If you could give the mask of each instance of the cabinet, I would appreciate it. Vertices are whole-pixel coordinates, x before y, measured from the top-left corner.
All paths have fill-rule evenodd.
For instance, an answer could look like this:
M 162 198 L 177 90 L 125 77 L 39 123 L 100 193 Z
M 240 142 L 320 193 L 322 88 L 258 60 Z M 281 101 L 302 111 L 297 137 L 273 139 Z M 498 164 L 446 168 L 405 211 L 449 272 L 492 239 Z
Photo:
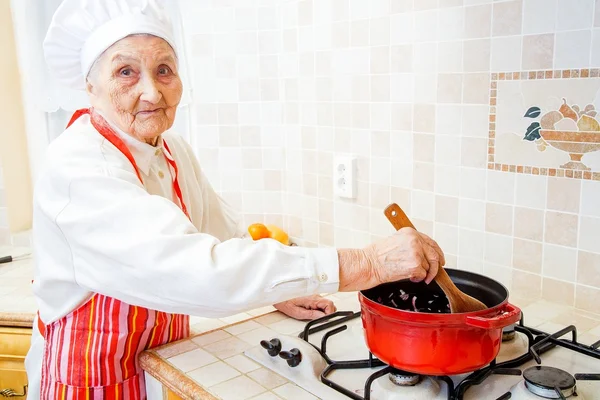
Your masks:
M 30 346 L 31 336 L 32 330 L 26 328 L 4 327 L 0 326 L 0 399 L 9 398 L 19 400 L 26 400 L 25 389 L 27 386 L 27 377 L 24 364 L 25 358 Z

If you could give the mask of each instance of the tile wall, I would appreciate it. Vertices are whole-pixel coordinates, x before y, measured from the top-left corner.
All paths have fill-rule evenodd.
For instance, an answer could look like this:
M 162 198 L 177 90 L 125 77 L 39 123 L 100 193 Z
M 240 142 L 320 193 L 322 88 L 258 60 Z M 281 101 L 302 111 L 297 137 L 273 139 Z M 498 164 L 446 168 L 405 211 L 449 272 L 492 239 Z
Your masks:
M 497 143 L 496 153 L 491 152 L 496 136 L 495 121 L 521 119 L 530 106 L 560 106 L 559 95 L 594 103 L 596 93 L 581 95 L 561 74 L 559 89 L 532 105 L 523 100 L 513 115 L 493 103 L 514 88 L 505 90 L 491 85 L 505 73 L 545 71 L 600 68 L 600 5 L 592 0 L 285 0 L 183 0 L 185 28 L 189 38 L 195 103 L 193 142 L 205 171 L 219 192 L 245 214 L 246 223 L 261 221 L 278 223 L 309 244 L 327 246 L 363 246 L 393 231 L 381 212 L 392 201 L 402 205 L 419 229 L 433 236 L 446 252 L 448 266 L 479 272 L 501 281 L 518 297 L 547 298 L 594 312 L 600 303 L 600 181 L 592 179 L 600 164 L 583 160 L 590 169 L 590 179 L 544 174 L 533 174 L 534 168 L 557 168 L 569 158 L 567 152 L 544 158 L 537 157 L 539 139 L 521 154 L 505 143 Z M 350 153 L 358 157 L 357 199 L 347 200 L 333 196 L 333 155 Z M 493 154 L 516 167 L 496 170 L 490 159 Z M 524 131 L 514 131 L 512 142 L 522 146 Z

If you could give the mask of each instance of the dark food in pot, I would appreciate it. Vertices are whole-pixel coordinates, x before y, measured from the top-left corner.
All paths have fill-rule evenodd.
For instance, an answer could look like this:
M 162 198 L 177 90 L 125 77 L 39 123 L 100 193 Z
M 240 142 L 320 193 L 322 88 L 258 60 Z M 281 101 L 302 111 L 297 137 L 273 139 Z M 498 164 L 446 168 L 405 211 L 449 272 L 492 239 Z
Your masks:
M 402 289 L 398 289 L 393 291 L 386 296 L 378 296 L 376 301 L 381 304 L 389 307 L 408 311 L 428 313 L 450 313 L 450 307 L 447 297 L 442 293 L 436 293 L 420 291 L 419 293 L 413 292 L 407 292 Z

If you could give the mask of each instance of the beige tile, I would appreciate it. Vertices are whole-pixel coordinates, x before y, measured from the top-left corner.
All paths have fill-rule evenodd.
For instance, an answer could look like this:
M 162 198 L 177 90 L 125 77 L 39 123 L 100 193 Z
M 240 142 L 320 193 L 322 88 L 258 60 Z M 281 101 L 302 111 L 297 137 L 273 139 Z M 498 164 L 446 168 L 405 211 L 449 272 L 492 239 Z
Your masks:
M 465 22 L 465 34 L 466 38 L 476 38 L 489 37 L 491 32 L 492 6 L 491 4 L 466 7 Z
M 596 253 L 600 252 L 600 218 L 585 217 L 581 217 L 579 236 L 579 249 Z
M 522 68 L 526 70 L 551 69 L 553 65 L 554 51 L 554 34 L 543 34 L 541 35 L 529 35 L 523 37 Z
M 394 202 L 401 206 L 406 213 L 410 213 L 411 207 L 411 190 L 404 188 L 395 187 L 391 186 L 391 202 Z
M 583 251 L 579 251 L 578 257 L 577 274 L 577 283 L 600 288 L 600 254 L 587 252 Z
M 391 63 L 391 73 L 407 73 L 413 71 L 413 44 L 406 44 L 404 45 L 398 45 L 392 46 L 390 51 Z
M 333 225 L 325 223 L 320 223 L 319 226 L 319 244 L 325 246 L 333 246 L 334 244 L 334 232 Z
M 244 355 L 242 354 L 224 360 L 225 362 L 239 371 L 243 373 L 247 373 L 257 369 L 261 367 L 253 361 Z
M 350 40 L 351 46 L 356 47 L 361 47 L 369 45 L 369 19 L 351 21 L 350 32 L 351 37 Z
M 239 376 L 237 378 L 223 382 L 211 388 L 211 391 L 217 395 L 219 399 L 228 400 L 243 400 L 253 398 L 257 398 L 255 396 L 266 392 L 265 387 L 253 381 L 249 378 L 245 376 Z
M 391 14 L 402 13 L 404 13 L 413 10 L 414 5 L 413 0 L 397 0 L 390 3 L 390 10 Z
M 509 292 L 512 290 L 512 281 L 513 269 L 509 267 L 505 267 L 494 264 L 484 263 L 483 274 L 497 281 L 506 287 Z M 512 299 L 509 300 L 512 302 Z
M 435 143 L 435 136 L 430 134 L 415 134 L 413 137 L 413 158 L 415 161 L 432 162 L 434 161 Z
M 489 73 L 468 73 L 463 75 L 463 103 L 470 104 L 489 104 L 490 92 L 490 77 Z
M 574 282 L 576 281 L 577 257 L 577 253 L 576 249 L 561 246 L 557 246 L 545 243 L 544 248 L 543 275 L 548 277 L 565 281 Z
M 257 329 L 261 327 L 257 322 L 253 321 L 247 321 L 245 322 L 233 325 L 229 327 L 222 329 L 224 330 L 230 334 L 236 336 L 249 331 Z
M 275 373 L 265 368 L 261 368 L 249 373 L 248 376 L 268 389 L 271 390 L 284 384 L 288 382 L 286 379 Z
M 264 172 L 264 186 L 265 190 L 270 191 L 277 191 L 282 189 L 282 180 L 281 171 L 276 171 L 268 170 Z
M 258 169 L 262 168 L 262 150 L 257 148 L 243 148 L 242 151 L 242 167 L 245 169 Z
M 576 292 L 575 307 L 579 308 L 583 310 L 598 314 L 600 311 L 600 289 L 588 287 L 587 286 L 577 285 L 576 288 Z
M 512 234 L 513 208 L 512 206 L 503 205 L 492 203 L 488 203 L 486 206 L 486 231 L 496 233 L 508 235 Z
M 376 102 L 390 102 L 390 75 L 373 75 L 371 78 L 371 101 Z
M 408 131 L 412 130 L 413 112 L 411 104 L 403 104 L 396 103 L 392 104 L 391 119 L 391 130 L 403 130 Z
M 223 340 L 228 338 L 232 336 L 226 332 L 221 330 L 218 330 L 213 332 L 198 336 L 193 338 L 192 341 L 198 345 L 202 346 L 222 340 Z
M 544 225 L 544 215 L 543 211 L 529 208 L 515 207 L 514 224 L 514 233 L 515 237 L 539 241 L 543 241 Z
M 435 221 L 447 224 L 456 225 L 458 224 L 458 211 L 459 199 L 456 197 L 440 196 L 436 196 L 435 211 Z
M 389 46 L 380 46 L 378 47 L 372 47 L 370 57 L 370 72 L 373 74 L 390 74 L 390 59 L 391 55 Z M 388 79 L 388 85 L 389 83 L 389 77 Z
M 549 243 L 573 247 L 577 246 L 578 220 L 578 215 L 562 213 L 551 211 L 547 211 L 545 221 L 545 241 Z
M 547 202 L 547 208 L 553 210 L 577 213 L 579 212 L 580 197 L 581 191 L 581 180 L 565 178 L 548 177 Z
M 217 360 L 214 356 L 204 350 L 200 349 L 189 351 L 179 355 L 172 357 L 168 359 L 169 363 L 178 369 L 184 372 L 188 372 L 212 363 L 216 362 Z
M 390 204 L 390 185 L 371 184 L 370 189 L 370 206 L 377 208 L 382 209 L 386 207 Z
M 370 103 L 353 103 L 352 106 L 352 127 L 359 129 L 368 129 L 370 126 Z
M 332 25 L 332 48 L 345 48 L 349 46 L 350 42 L 350 25 L 348 21 L 342 21 L 336 22 Z
M 286 400 L 317 400 L 317 398 L 308 392 L 292 383 L 289 383 L 284 385 L 273 390 L 277 395 Z
M 157 350 L 156 351 L 157 354 L 166 359 L 198 348 L 197 344 L 189 340 L 184 340 L 186 341 L 182 341 L 168 345 Z
M 542 298 L 548 301 L 554 302 L 562 305 L 573 306 L 575 299 L 575 284 L 548 278 L 543 278 L 542 285 Z
M 542 277 L 539 275 L 521 271 L 519 270 L 514 270 L 512 278 L 512 286 L 511 295 L 522 297 L 528 299 L 537 299 L 541 297 L 542 287 Z
M 370 77 L 362 75 L 357 75 L 352 77 L 351 87 L 352 95 L 352 100 L 359 102 L 369 101 L 371 96 L 370 87 Z
M 462 75 L 454 73 L 455 74 L 440 74 L 438 77 L 438 81 L 437 94 L 438 102 L 443 103 L 461 103 L 462 97 L 463 84 L 462 79 Z
M 386 16 L 371 19 L 369 38 L 371 46 L 390 46 L 390 19 L 387 15 Z
M 461 137 L 461 165 L 465 167 L 480 168 L 484 168 L 487 163 L 487 156 L 488 140 L 483 138 L 477 138 Z
M 319 175 L 318 178 L 318 195 L 321 200 L 329 200 L 329 201 L 333 199 L 333 179 L 330 177 Z
M 414 104 L 413 109 L 413 117 L 414 129 L 416 132 L 433 133 L 435 132 L 435 115 L 436 109 L 435 105 L 431 104 Z
M 219 124 L 224 125 L 232 125 L 238 123 L 238 104 L 218 104 L 218 118 Z
M 223 382 L 240 375 L 240 372 L 223 362 L 219 361 L 187 373 L 188 376 L 202 386 L 209 387 Z
M 504 2 L 498 2 L 493 5 L 493 17 L 492 36 L 508 36 L 521 34 L 522 28 L 522 16 L 523 4 L 521 0 L 516 1 Z
M 484 39 L 464 41 L 464 59 L 463 63 L 465 72 L 472 72 L 489 71 L 490 69 L 491 43 L 489 38 Z
M 485 236 L 485 250 L 484 261 L 507 268 L 512 266 L 513 244 L 513 240 L 511 236 L 501 235 L 486 233 Z
M 435 191 L 440 194 L 458 196 L 461 188 L 460 183 L 460 179 L 461 171 L 459 167 L 454 166 L 440 165 L 436 165 L 436 169 L 435 174 L 436 178 L 435 183 Z
M 229 358 L 235 355 L 243 353 L 246 350 L 251 347 L 251 345 L 235 337 L 231 337 L 231 338 L 223 340 L 204 346 L 204 349 L 208 351 L 214 355 L 222 359 Z
M 218 122 L 217 104 L 199 104 L 196 108 L 197 122 L 201 125 L 216 125 Z
M 281 321 L 288 318 L 286 315 L 278 311 L 273 312 L 260 317 L 258 317 L 254 320 L 262 325 L 267 326 Z

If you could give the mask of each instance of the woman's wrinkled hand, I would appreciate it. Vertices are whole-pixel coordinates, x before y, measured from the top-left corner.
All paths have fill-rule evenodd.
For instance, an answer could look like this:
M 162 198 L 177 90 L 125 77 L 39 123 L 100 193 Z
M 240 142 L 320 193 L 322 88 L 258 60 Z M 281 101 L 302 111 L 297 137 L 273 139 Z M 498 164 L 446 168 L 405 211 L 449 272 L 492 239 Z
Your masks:
M 313 320 L 330 314 L 336 311 L 334 303 L 330 300 L 318 295 L 314 295 L 312 296 L 302 297 L 279 303 L 274 305 L 275 308 L 290 317 L 300 320 Z
M 340 276 L 340 291 L 365 290 L 383 283 L 392 282 L 404 279 L 410 279 L 415 282 L 424 281 L 428 284 L 434 279 L 438 271 L 445 263 L 444 254 L 436 242 L 426 235 L 418 232 L 411 228 L 403 228 L 392 235 L 361 250 L 339 250 Z

